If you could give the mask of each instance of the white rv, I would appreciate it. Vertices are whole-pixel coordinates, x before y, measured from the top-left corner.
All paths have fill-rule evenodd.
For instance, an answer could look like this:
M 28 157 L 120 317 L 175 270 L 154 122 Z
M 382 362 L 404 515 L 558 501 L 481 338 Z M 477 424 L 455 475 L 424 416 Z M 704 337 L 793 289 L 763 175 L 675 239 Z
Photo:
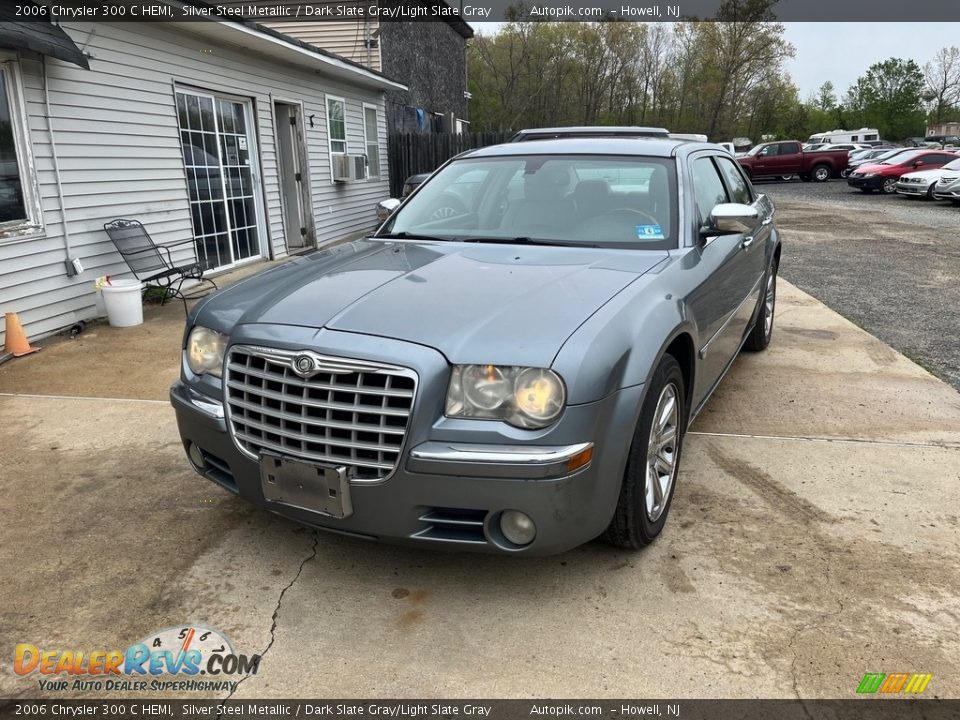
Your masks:
M 880 140 L 879 131 L 874 128 L 862 128 L 854 131 L 841 130 L 837 130 L 811 135 L 808 141 L 811 144 L 857 143 L 865 143 Z

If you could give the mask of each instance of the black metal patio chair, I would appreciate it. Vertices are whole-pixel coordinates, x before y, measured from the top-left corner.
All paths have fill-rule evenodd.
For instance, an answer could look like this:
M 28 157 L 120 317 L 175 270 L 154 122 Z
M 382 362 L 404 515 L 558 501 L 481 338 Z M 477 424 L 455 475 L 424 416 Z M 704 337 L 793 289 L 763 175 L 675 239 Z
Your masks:
M 217 289 L 215 281 L 204 277 L 204 273 L 211 268 L 203 261 L 176 263 L 172 257 L 171 248 L 194 243 L 192 238 L 169 244 L 156 245 L 140 221 L 124 219 L 117 219 L 104 224 L 104 229 L 138 280 L 144 283 L 145 289 L 156 288 L 163 292 L 161 305 L 171 297 L 180 298 L 187 313 L 187 300 L 196 299 L 209 292 L 209 288 L 188 288 L 188 295 L 182 292 L 182 285 L 189 280 L 196 280 L 202 285 L 206 283 Z

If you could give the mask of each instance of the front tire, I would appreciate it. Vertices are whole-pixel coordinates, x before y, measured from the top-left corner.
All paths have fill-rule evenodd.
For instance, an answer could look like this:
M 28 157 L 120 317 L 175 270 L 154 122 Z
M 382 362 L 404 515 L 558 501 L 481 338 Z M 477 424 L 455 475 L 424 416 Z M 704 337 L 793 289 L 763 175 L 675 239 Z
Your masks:
M 881 190 L 883 194 L 894 194 L 896 191 L 897 178 L 885 178 L 882 185 Z
M 758 314 L 753 327 L 744 344 L 744 349 L 755 352 L 765 350 L 768 346 L 772 337 L 775 310 L 777 274 L 778 267 L 775 262 L 770 269 Z
M 611 522 L 604 535 L 604 540 L 617 547 L 627 549 L 638 549 L 651 543 L 661 532 L 666 522 L 675 488 L 687 415 L 683 374 L 676 359 L 666 354 L 659 362 L 646 395 L 630 449 L 618 503 Z

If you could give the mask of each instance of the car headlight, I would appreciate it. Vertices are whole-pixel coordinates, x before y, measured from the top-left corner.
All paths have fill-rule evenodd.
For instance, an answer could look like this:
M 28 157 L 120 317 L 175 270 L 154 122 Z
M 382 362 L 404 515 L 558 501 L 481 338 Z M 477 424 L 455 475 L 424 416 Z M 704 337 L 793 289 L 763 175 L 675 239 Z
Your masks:
M 516 427 L 532 429 L 545 427 L 557 419 L 565 407 L 565 387 L 559 376 L 550 369 L 487 365 L 458 365 L 453 367 L 446 399 L 445 414 L 450 417 L 489 419 L 502 420 Z
M 865 178 L 871 178 L 876 177 L 879 175 L 876 173 L 866 173 L 861 176 Z
M 227 342 L 227 336 L 217 332 L 201 326 L 196 326 L 190 333 L 187 344 L 186 361 L 189 368 L 195 375 L 209 374 L 220 378 L 224 354 Z

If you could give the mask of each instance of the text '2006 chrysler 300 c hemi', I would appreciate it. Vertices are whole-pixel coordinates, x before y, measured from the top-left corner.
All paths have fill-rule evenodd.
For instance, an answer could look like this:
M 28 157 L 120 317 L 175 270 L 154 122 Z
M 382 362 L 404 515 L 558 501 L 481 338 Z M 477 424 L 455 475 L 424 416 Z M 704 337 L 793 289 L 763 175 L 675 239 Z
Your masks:
M 261 507 L 315 527 L 390 541 L 519 554 L 558 553 L 602 535 L 619 547 L 637 548 L 651 542 L 664 526 L 675 487 L 684 432 L 743 347 L 761 351 L 771 341 L 780 246 L 770 200 L 756 193 L 734 160 L 717 145 L 663 139 L 598 138 L 533 141 L 472 150 L 448 162 L 409 197 L 371 237 L 299 257 L 213 294 L 192 309 L 184 338 L 182 374 L 170 392 L 187 456 L 200 474 Z

